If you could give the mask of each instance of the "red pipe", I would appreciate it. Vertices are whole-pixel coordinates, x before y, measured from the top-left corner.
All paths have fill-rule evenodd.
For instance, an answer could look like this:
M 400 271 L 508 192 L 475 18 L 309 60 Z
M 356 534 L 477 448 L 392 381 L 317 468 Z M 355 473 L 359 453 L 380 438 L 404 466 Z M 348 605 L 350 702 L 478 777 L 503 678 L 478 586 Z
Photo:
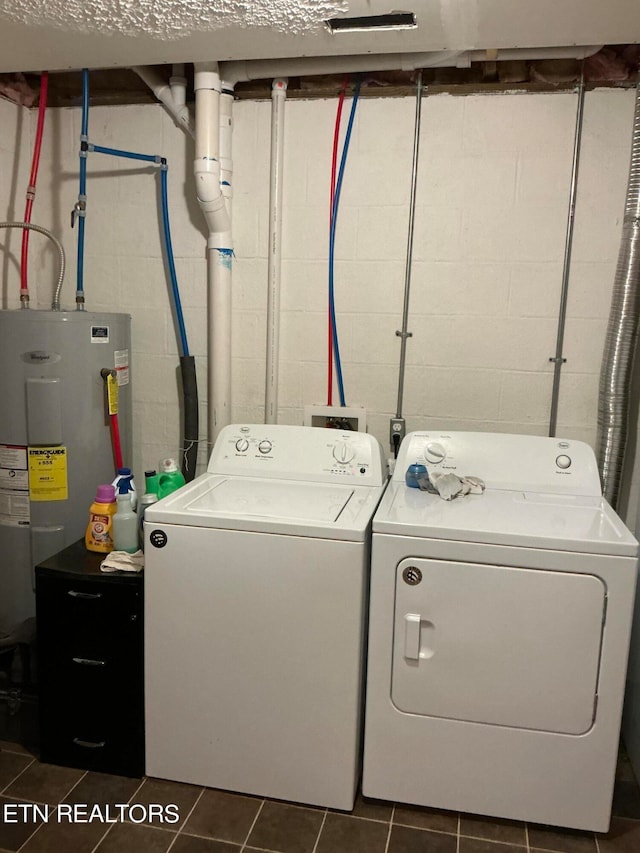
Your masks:
M 109 416 L 110 418 L 114 457 L 116 471 L 123 466 L 123 460 L 120 436 L 118 417 L 117 413 Z
M 341 117 L 346 91 L 348 81 L 348 77 L 344 76 L 338 103 L 334 131 L 331 173 L 329 229 L 331 229 L 333 220 L 333 212 L 336 183 L 336 179 L 338 148 Z M 333 374 L 333 349 L 331 305 L 329 303 L 328 314 L 328 355 L 327 378 L 328 382 L 327 395 L 327 405 L 332 406 Z
M 47 106 L 48 84 L 48 72 L 44 71 L 41 76 L 39 101 L 38 118 L 29 183 L 26 194 L 26 203 L 23 221 L 27 224 L 31 222 L 32 207 L 35 198 L 37 177 L 44 129 L 45 113 Z M 24 229 L 22 233 L 21 262 L 21 277 L 20 296 L 21 302 L 28 304 L 29 300 L 28 278 L 27 273 L 29 237 L 29 229 Z

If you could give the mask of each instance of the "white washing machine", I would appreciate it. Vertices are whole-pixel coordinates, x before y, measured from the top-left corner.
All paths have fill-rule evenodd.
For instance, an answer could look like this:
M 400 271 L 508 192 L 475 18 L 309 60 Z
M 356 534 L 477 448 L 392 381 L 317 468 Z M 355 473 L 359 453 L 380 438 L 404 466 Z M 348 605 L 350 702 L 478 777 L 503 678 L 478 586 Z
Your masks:
M 455 432 L 416 432 L 403 441 L 392 480 L 374 517 L 363 783 L 364 795 L 426 806 L 604 832 L 609 827 L 636 575 L 638 543 L 602 497 L 594 453 L 585 443 L 542 437 Z M 486 492 L 449 501 L 404 485 L 406 467 L 415 462 L 425 463 L 430 471 L 480 476 L 486 482 Z
M 150 776 L 346 810 L 352 808 L 360 769 L 365 631 L 372 517 L 386 484 L 386 470 L 379 442 L 367 434 L 297 426 L 231 425 L 219 434 L 206 473 L 145 511 L 145 648 L 146 770 Z

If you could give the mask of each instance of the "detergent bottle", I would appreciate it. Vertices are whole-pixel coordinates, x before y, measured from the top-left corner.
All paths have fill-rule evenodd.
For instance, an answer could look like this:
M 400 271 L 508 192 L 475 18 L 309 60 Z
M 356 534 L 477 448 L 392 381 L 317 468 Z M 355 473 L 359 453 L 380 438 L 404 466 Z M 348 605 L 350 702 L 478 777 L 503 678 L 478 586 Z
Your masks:
M 186 484 L 185 478 L 178 469 L 175 460 L 171 458 L 162 459 L 159 467 L 158 488 L 158 498 L 161 499 Z
M 95 498 L 89 509 L 89 521 L 85 536 L 85 545 L 88 550 L 101 553 L 110 553 L 113 549 L 113 517 L 116 512 L 115 489 L 112 484 L 98 485 Z
M 124 490 L 130 492 L 132 510 L 135 510 L 137 503 L 137 493 L 131 469 L 127 467 L 117 469 L 117 475 L 113 483 L 117 495 L 123 491 L 122 484 L 125 483 L 127 488 Z
M 158 478 L 159 476 L 155 469 L 145 470 L 145 492 L 148 494 L 153 494 L 158 495 L 159 487 Z

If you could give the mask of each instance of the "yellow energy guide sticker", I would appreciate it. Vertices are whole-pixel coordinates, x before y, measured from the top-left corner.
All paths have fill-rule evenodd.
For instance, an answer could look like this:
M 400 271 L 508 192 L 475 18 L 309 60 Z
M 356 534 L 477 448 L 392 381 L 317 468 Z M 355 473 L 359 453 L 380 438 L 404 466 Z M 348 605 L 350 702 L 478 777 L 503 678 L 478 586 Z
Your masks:
M 107 380 L 107 389 L 108 411 L 109 415 L 114 415 L 118 413 L 118 381 L 116 376 L 116 372 L 114 369 L 113 373 L 108 375 Z
M 50 447 L 30 447 L 28 449 L 29 493 L 31 501 L 45 501 L 66 500 L 68 496 L 67 469 L 67 448 L 62 446 Z

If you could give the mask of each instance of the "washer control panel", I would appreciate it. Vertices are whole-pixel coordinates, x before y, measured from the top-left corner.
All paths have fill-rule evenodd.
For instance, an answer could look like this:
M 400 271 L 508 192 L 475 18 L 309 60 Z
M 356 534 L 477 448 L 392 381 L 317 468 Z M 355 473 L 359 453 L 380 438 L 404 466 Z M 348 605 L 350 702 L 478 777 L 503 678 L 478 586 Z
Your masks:
M 489 488 L 543 492 L 601 497 L 601 487 L 594 451 L 585 442 L 539 436 L 461 432 L 421 431 L 408 434 L 402 443 L 396 464 L 393 480 L 403 480 L 408 466 L 417 463 L 426 465 L 428 471 L 436 473 L 452 472 L 460 476 L 476 476 L 481 478 Z
M 381 447 L 375 438 L 365 433 L 301 426 L 240 424 L 228 426 L 222 430 L 215 444 L 207 469 L 209 473 L 328 482 L 344 481 L 365 485 L 381 486 L 386 478 L 386 468 Z

